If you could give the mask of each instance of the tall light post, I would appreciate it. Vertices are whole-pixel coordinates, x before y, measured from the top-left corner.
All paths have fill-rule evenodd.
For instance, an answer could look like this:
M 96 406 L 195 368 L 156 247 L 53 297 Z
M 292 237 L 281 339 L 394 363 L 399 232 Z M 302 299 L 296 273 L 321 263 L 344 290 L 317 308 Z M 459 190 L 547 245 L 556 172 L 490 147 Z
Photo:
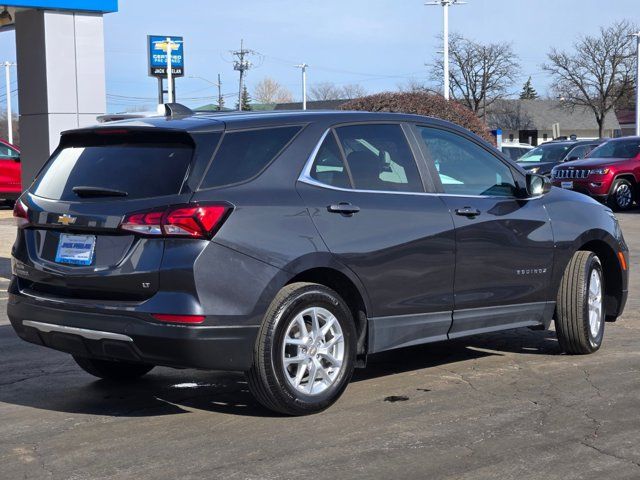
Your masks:
M 443 40 L 444 44 L 443 47 L 444 52 L 443 67 L 444 84 L 443 88 L 444 97 L 447 101 L 449 98 L 449 52 L 449 6 L 465 4 L 466 2 L 458 0 L 434 0 L 424 4 L 428 6 L 437 6 L 439 5 L 443 7 Z
M 306 90 L 306 69 L 309 65 L 305 63 L 302 63 L 298 65 L 295 65 L 296 68 L 300 68 L 302 73 L 302 110 L 306 110 L 307 97 Z
M 637 57 L 636 85 L 636 108 L 635 110 L 636 136 L 640 136 L 640 32 L 635 33 L 631 35 L 636 37 L 637 53 L 636 51 Z
M 4 63 L 5 68 L 6 86 L 7 117 L 7 123 L 8 139 L 9 143 L 13 144 L 12 112 L 11 98 L 10 83 L 10 67 L 16 64 L 6 61 Z

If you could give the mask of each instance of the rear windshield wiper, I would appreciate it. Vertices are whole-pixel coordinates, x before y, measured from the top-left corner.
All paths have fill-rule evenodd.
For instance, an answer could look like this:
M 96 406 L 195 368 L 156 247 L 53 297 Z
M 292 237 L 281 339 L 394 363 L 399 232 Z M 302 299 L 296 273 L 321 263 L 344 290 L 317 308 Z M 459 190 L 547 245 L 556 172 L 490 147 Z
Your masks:
M 103 197 L 114 196 L 123 197 L 128 195 L 128 193 L 124 191 L 102 187 L 86 186 L 76 186 L 72 188 L 73 192 L 80 197 Z

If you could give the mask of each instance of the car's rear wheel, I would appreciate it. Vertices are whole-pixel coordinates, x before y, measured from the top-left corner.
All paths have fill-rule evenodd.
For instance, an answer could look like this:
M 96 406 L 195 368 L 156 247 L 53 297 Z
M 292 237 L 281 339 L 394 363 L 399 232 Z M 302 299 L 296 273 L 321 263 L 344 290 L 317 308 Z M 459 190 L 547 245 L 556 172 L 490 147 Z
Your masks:
M 605 321 L 604 300 L 604 279 L 601 265 L 597 256 L 591 252 L 585 251 L 578 251 L 574 255 L 565 270 L 557 298 L 555 323 L 558 340 L 563 351 L 570 354 L 586 354 L 595 352 L 599 349 L 603 341 Z
M 249 388 L 259 402 L 271 410 L 291 415 L 304 415 L 318 412 L 332 405 L 344 391 L 353 373 L 356 347 L 356 333 L 351 313 L 346 303 L 336 292 L 324 286 L 311 283 L 295 283 L 284 287 L 276 296 L 266 314 L 254 349 L 254 364 L 247 374 Z
M 617 179 L 612 186 L 608 199 L 608 202 L 612 209 L 619 211 L 627 210 L 632 207 L 634 195 L 632 184 L 628 180 L 622 179 Z
M 116 381 L 127 381 L 136 379 L 144 375 L 154 368 L 154 365 L 114 361 L 105 360 L 76 356 L 73 357 L 77 364 L 86 372 L 94 376 L 104 379 Z

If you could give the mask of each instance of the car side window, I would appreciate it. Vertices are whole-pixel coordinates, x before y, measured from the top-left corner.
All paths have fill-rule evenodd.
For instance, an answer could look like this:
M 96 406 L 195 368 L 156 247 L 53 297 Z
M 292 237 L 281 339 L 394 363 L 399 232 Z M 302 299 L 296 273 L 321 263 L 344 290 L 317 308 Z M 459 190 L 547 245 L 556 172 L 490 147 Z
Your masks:
M 573 149 L 567 154 L 566 159 L 581 159 L 585 157 L 588 151 L 589 146 L 583 145 L 585 146 L 578 146 Z
M 412 192 L 423 192 L 424 190 L 414 157 L 400 125 L 394 124 L 369 124 L 338 127 L 336 131 L 346 157 L 346 161 L 351 174 L 355 189 L 389 191 Z
M 15 150 L 5 145 L 0 145 L 0 159 L 6 158 L 12 159 L 19 158 L 19 153 Z
M 346 169 L 337 143 L 335 137 L 332 132 L 329 132 L 318 151 L 313 162 L 310 173 L 310 177 L 324 184 L 341 188 L 351 188 L 351 183 Z
M 515 196 L 517 189 L 512 173 L 509 167 L 495 156 L 475 143 L 457 134 L 440 129 L 418 126 L 418 130 L 426 148 L 428 156 L 433 160 L 443 187 L 444 193 L 462 195 L 511 196 Z

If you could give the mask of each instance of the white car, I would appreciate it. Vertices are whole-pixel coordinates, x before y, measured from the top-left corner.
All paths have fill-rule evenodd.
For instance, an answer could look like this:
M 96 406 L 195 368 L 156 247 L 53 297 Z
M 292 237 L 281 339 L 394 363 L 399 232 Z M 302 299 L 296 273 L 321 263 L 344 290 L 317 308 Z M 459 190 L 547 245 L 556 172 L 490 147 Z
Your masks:
M 509 158 L 514 161 L 518 160 L 521 157 L 529 151 L 533 149 L 534 147 L 526 143 L 508 142 L 510 143 L 503 143 L 501 149 L 502 152 Z

